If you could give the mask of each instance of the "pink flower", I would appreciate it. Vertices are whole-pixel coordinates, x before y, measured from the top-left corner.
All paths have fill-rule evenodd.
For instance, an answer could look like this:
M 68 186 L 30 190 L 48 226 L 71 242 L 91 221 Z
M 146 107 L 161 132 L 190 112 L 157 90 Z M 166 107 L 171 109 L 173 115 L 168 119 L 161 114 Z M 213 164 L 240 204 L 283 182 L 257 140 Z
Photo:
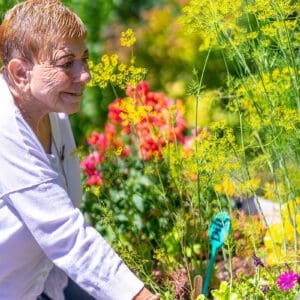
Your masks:
M 115 136 L 117 132 L 116 128 L 114 127 L 116 126 L 110 123 L 107 123 L 105 126 L 105 135 L 108 141 L 111 142 L 112 140 Z
M 188 279 L 187 272 L 185 268 L 180 268 L 182 269 L 177 269 L 177 270 L 171 273 L 171 277 L 170 281 L 174 286 L 176 299 L 182 299 L 184 296 L 186 288 L 186 284 L 188 283 Z
M 143 81 L 139 83 L 136 88 L 132 87 L 133 86 L 128 86 L 126 90 L 126 95 L 129 97 L 141 97 L 146 96 L 149 90 L 149 85 L 147 81 Z
M 139 96 L 144 95 L 148 95 L 147 94 L 149 90 L 149 85 L 147 81 L 143 81 L 139 83 L 136 89 L 138 97 Z
M 97 186 L 102 184 L 103 182 L 101 175 L 99 173 L 94 175 L 93 175 L 88 178 L 86 182 L 87 185 L 93 186 Z
M 294 271 L 288 271 L 290 272 L 286 272 L 278 276 L 277 285 L 280 290 L 282 290 L 286 291 L 293 288 L 295 284 L 298 280 L 298 275 L 293 272 Z
M 91 135 L 87 140 L 89 144 L 90 145 L 96 147 L 97 147 L 98 151 L 104 152 L 108 147 L 109 146 L 108 143 L 106 136 L 102 133 L 101 134 L 95 131 L 93 131 Z
M 104 158 L 99 153 L 95 151 L 95 152 L 89 154 L 80 164 L 80 166 L 83 170 L 86 176 L 90 176 L 98 174 L 97 173 L 96 167 L 101 163 L 103 162 Z
M 131 151 L 130 147 L 127 145 L 125 145 L 122 150 L 121 156 L 124 158 L 129 156 L 129 154 L 130 156 L 132 152 Z

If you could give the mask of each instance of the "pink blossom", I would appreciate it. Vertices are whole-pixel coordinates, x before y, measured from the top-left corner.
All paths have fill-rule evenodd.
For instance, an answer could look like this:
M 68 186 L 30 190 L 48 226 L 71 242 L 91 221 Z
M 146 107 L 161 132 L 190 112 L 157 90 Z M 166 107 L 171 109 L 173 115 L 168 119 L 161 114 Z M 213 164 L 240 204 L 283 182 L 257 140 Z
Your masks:
M 107 123 L 105 126 L 105 135 L 108 141 L 111 141 L 115 136 L 117 132 L 115 125 L 114 125 L 111 123 Z
M 178 298 L 182 299 L 185 293 L 186 284 L 188 283 L 188 279 L 187 272 L 185 268 L 180 268 L 182 269 L 177 269 L 177 270 L 171 273 L 171 278 L 170 282 L 174 285 L 176 299 Z
M 91 135 L 87 140 L 90 145 L 96 147 L 99 152 L 102 153 L 109 147 L 109 141 L 107 140 L 107 136 L 103 133 L 100 134 L 100 133 L 94 131 Z
M 90 177 L 90 176 L 95 175 L 97 174 L 97 170 L 96 168 L 104 159 L 104 157 L 100 155 L 97 151 L 95 151 L 87 156 L 80 164 L 80 166 L 83 170 L 86 175 Z
M 131 148 L 127 145 L 125 145 L 122 150 L 121 156 L 124 158 L 125 157 L 127 157 L 131 155 L 132 153 Z
M 139 83 L 136 89 L 137 93 L 137 95 L 144 95 L 146 96 L 148 94 L 149 90 L 149 85 L 147 81 L 143 81 Z
M 149 85 L 145 80 L 136 87 L 128 87 L 126 91 L 127 96 L 134 98 L 136 102 L 135 103 L 137 109 L 142 106 L 145 106 L 146 115 L 139 123 L 132 125 L 127 125 L 123 124 L 123 119 L 119 116 L 125 112 L 121 109 L 121 105 L 122 98 L 118 98 L 109 105 L 108 111 L 108 121 L 103 132 L 101 133 L 94 131 L 88 139 L 88 143 L 95 151 L 82 161 L 81 166 L 85 175 L 87 176 L 89 184 L 99 184 L 102 179 L 98 172 L 99 166 L 103 161 L 109 150 L 116 150 L 123 149 L 120 153 L 121 157 L 128 157 L 137 146 L 140 159 L 147 160 L 154 158 L 162 158 L 162 151 L 168 144 L 177 142 L 182 144 L 186 143 L 186 148 L 190 148 L 191 141 L 187 141 L 184 135 L 186 128 L 186 122 L 183 115 L 184 109 L 182 101 L 169 99 L 162 92 L 153 92 L 149 90 Z M 138 144 L 132 147 L 132 141 Z
M 87 185 L 94 186 L 98 186 L 102 184 L 103 182 L 101 175 L 99 173 L 94 175 L 93 175 L 89 177 L 88 178 L 86 182 Z
M 297 281 L 298 281 L 298 275 L 292 271 L 288 271 L 290 272 L 286 272 L 278 276 L 277 285 L 280 290 L 282 290 L 286 291 L 292 289 Z

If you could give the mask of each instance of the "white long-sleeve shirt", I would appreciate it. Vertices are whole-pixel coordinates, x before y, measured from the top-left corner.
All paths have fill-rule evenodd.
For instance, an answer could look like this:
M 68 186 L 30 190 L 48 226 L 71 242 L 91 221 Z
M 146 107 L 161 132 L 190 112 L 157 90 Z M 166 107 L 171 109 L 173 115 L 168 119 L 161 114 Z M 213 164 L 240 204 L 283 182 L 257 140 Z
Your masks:
M 62 290 L 66 282 L 66 274 L 95 298 L 106 300 L 129 300 L 142 289 L 143 284 L 126 266 L 120 258 L 103 239 L 95 229 L 85 223 L 84 219 L 77 206 L 81 196 L 81 191 L 78 161 L 72 152 L 75 146 L 67 116 L 63 114 L 51 113 L 50 117 L 53 134 L 52 149 L 52 155 L 46 153 L 36 136 L 28 125 L 15 105 L 11 94 L 4 79 L 0 75 L 0 300 L 35 300 L 43 291 L 47 291 L 56 300 L 63 299 Z

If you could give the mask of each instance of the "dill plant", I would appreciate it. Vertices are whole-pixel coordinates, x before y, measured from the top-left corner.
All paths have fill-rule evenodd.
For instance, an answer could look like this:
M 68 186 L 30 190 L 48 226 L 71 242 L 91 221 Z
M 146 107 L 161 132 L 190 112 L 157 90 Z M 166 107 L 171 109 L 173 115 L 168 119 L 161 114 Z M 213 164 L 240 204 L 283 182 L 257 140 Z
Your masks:
M 267 197 L 278 204 L 281 217 L 276 224 L 271 224 L 258 204 L 258 206 L 266 227 L 266 234 L 263 247 L 259 247 L 253 241 L 253 252 L 259 253 L 270 266 L 274 265 L 299 269 L 299 207 L 298 202 L 300 192 L 298 179 L 300 174 L 299 155 L 299 58 L 299 28 L 299 15 L 300 7 L 299 2 L 286 0 L 232 1 L 191 0 L 183 10 L 182 22 L 189 33 L 200 32 L 203 36 L 203 42 L 200 46 L 200 51 L 218 51 L 222 53 L 227 71 L 226 87 L 223 91 L 223 97 L 227 100 L 227 109 L 237 116 L 238 123 L 232 127 L 236 138 L 235 157 L 240 164 L 240 168 L 231 174 L 230 179 L 234 186 L 234 194 L 245 199 L 252 197 L 257 201 L 261 197 Z M 198 92 L 195 96 L 197 102 L 201 102 L 202 86 L 202 79 L 198 80 Z M 260 299 L 266 295 L 253 294 L 252 299 Z M 193 85 L 193 91 L 197 90 L 197 80 Z M 231 281 L 229 286 L 233 287 L 235 283 Z M 203 72 L 206 65 L 204 61 Z
M 214 214 L 226 209 L 235 218 L 233 198 L 243 199 L 248 206 L 248 199 L 253 198 L 257 203 L 261 196 L 278 203 L 282 219 L 273 225 L 258 205 L 263 221 L 263 225 L 253 218 L 247 218 L 248 225 L 242 231 L 243 241 L 238 241 L 233 231 L 222 251 L 230 281 L 222 284 L 219 290 L 212 293 L 217 299 L 232 296 L 242 299 L 262 299 L 269 293 L 270 299 L 283 296 L 283 292 L 277 289 L 275 277 L 287 267 L 298 271 L 299 235 L 300 231 L 299 190 L 300 167 L 299 162 L 299 41 L 299 2 L 286 0 L 232 1 L 191 0 L 182 10 L 181 23 L 188 33 L 201 36 L 200 51 L 205 52 L 205 58 L 199 71 L 194 71 L 195 80 L 190 84 L 189 92 L 195 99 L 195 123 L 193 129 L 187 128 L 182 119 L 184 108 L 180 101 L 175 104 L 164 95 L 150 91 L 146 83 L 139 83 L 145 75 L 145 69 L 134 66 L 135 59 L 131 59 L 130 66 L 120 63 L 116 55 L 105 55 L 98 64 L 90 63 L 94 84 L 104 88 L 108 85 L 119 88 L 124 89 L 127 85 L 127 97 L 119 98 L 111 105 L 110 115 L 119 122 L 118 139 L 113 139 L 114 134 L 110 129 L 90 137 L 93 148 L 89 161 L 83 164 L 85 174 L 89 177 L 85 208 L 95 226 L 111 240 L 131 267 L 136 269 L 146 282 L 162 294 L 163 299 L 184 299 L 193 289 L 193 278 L 200 274 L 204 276 L 210 251 L 207 230 Z M 206 90 L 204 85 L 207 65 L 213 52 L 221 53 L 227 73 L 222 87 L 215 93 Z M 255 254 L 263 258 L 265 265 L 273 272 L 256 270 L 254 276 L 237 278 L 233 271 L 233 256 L 243 255 L 243 250 L 248 255 Z M 222 103 L 225 112 L 220 119 L 203 125 L 198 114 L 203 100 L 211 95 Z M 122 35 L 123 46 L 131 46 L 135 39 L 131 30 Z M 105 154 L 105 159 L 98 156 L 108 137 L 111 146 Z M 243 225 L 234 219 L 236 231 Z M 297 292 L 296 286 L 289 294 L 292 298 Z M 257 233 L 251 228 L 258 228 Z M 270 290 L 264 287 L 269 284 Z

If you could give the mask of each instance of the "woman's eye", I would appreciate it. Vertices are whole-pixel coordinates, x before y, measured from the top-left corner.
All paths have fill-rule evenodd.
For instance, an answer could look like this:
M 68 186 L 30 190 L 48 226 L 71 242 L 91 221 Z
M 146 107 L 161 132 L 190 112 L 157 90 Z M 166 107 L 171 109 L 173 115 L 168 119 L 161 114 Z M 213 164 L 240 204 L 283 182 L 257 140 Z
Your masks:
M 72 67 L 74 62 L 72 61 L 70 61 L 65 63 L 61 65 L 59 66 L 63 68 L 68 68 Z

